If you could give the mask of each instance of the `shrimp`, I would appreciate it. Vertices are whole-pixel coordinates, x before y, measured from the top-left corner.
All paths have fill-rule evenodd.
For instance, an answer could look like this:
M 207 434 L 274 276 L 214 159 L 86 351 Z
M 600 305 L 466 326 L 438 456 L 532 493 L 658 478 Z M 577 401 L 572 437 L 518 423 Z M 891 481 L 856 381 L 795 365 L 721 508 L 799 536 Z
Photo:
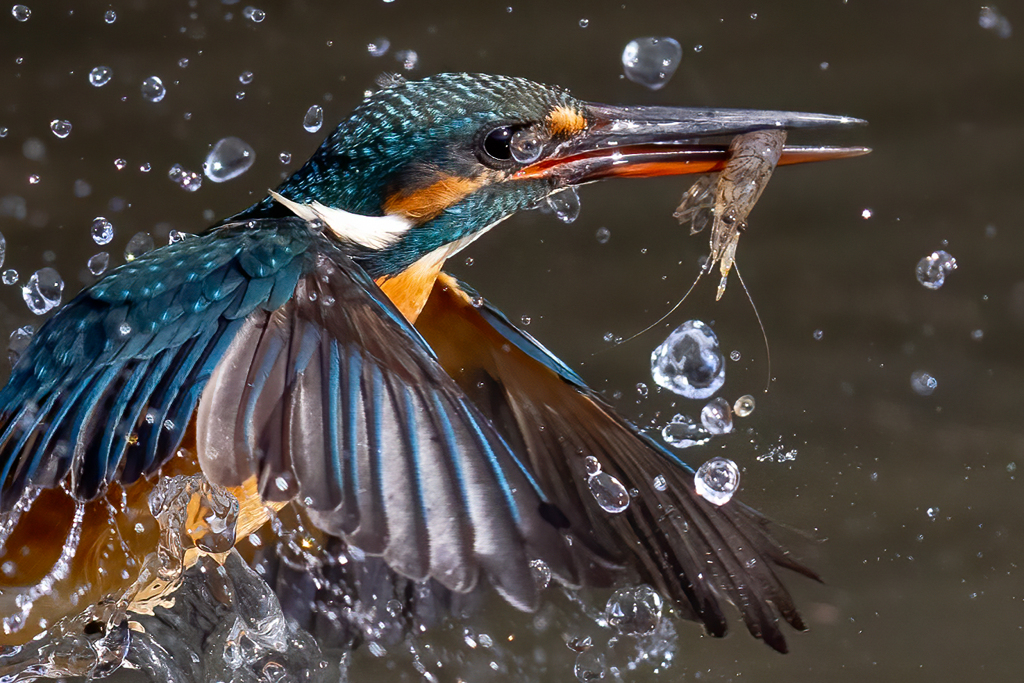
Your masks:
M 726 288 L 728 276 L 734 264 L 739 237 L 747 226 L 747 217 L 760 197 L 781 156 L 786 137 L 785 130 L 761 130 L 736 136 L 729 145 L 730 157 L 724 169 L 718 173 L 702 177 L 695 182 L 684 196 L 674 215 L 681 224 L 691 223 L 691 234 L 699 233 L 711 222 L 710 255 L 702 268 L 701 274 L 710 273 L 715 263 L 719 264 L 721 278 L 717 291 L 716 300 L 720 300 Z

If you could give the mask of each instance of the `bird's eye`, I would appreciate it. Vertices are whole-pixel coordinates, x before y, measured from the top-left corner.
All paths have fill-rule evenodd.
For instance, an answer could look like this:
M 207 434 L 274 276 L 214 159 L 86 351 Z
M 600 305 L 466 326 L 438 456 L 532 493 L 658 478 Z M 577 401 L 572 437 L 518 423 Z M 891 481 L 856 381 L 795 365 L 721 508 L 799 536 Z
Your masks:
M 508 160 L 512 158 L 511 144 L 513 137 L 513 129 L 509 126 L 505 126 L 492 130 L 485 138 L 483 144 L 484 151 L 492 158 L 498 160 Z
M 511 155 L 516 161 L 522 164 L 527 164 L 535 161 L 540 157 L 544 147 L 545 139 L 535 128 L 525 128 L 517 131 L 512 135 L 510 145 Z

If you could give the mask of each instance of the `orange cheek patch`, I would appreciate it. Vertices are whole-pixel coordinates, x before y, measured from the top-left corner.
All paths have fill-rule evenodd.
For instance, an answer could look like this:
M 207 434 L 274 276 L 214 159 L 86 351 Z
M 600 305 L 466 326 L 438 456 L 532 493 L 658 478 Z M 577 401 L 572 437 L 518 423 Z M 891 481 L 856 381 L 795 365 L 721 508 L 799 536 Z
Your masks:
M 446 209 L 460 201 L 487 182 L 486 177 L 482 175 L 475 178 L 464 178 L 438 173 L 438 179 L 429 185 L 407 192 L 401 191 L 388 198 L 384 205 L 385 213 L 404 215 L 417 224 L 424 223 L 436 217 Z
M 559 106 L 552 110 L 548 115 L 546 120 L 549 131 L 552 136 L 558 135 L 569 136 L 584 130 L 587 128 L 587 122 L 584 116 L 576 110 L 565 106 Z

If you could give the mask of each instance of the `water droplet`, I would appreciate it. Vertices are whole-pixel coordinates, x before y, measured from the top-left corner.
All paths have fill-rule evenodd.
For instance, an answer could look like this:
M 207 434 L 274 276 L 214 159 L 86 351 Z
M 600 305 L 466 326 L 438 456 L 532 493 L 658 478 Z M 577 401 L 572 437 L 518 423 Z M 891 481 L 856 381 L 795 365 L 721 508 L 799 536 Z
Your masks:
M 93 241 L 99 245 L 103 245 L 107 244 L 113 239 L 114 231 L 112 224 L 103 216 L 94 218 L 90 230 Z
M 604 655 L 592 648 L 590 648 L 579 653 L 574 666 L 574 673 L 577 679 L 582 683 L 591 683 L 604 679 L 608 673 Z
M 869 208 L 864 208 L 861 213 L 861 217 L 866 220 L 871 218 L 873 215 L 873 210 Z
M 645 37 L 636 39 L 627 44 L 622 54 L 622 61 L 626 77 L 630 80 L 653 90 L 664 87 L 677 69 L 682 56 L 682 49 L 678 41 L 672 38 Z
M 814 340 L 819 341 L 823 338 L 823 330 L 819 329 L 815 329 L 812 335 L 814 339 Z
M 823 71 L 828 70 L 829 66 L 829 62 L 825 61 L 824 61 L 819 64 L 819 69 Z
M 552 575 L 551 571 L 547 564 L 540 560 L 536 559 L 530 562 L 531 571 L 540 589 L 546 588 L 549 585 Z
M 648 386 L 644 383 L 636 383 L 636 388 L 638 395 L 642 398 L 647 398 L 649 391 Z
M 548 196 L 546 200 L 548 206 L 554 213 L 558 219 L 565 223 L 571 223 L 575 221 L 579 215 L 580 211 L 580 202 L 578 194 L 575 187 L 571 187 Z
M 319 131 L 323 123 L 323 109 L 318 105 L 312 105 L 305 114 L 303 120 L 303 126 L 306 131 L 312 133 Z
M 381 37 L 367 44 L 367 52 L 373 57 L 381 57 L 385 55 L 390 47 L 390 42 L 386 37 Z
M 126 261 L 132 261 L 153 249 L 155 245 L 152 237 L 147 232 L 138 232 L 131 238 L 126 246 L 124 254 Z
M 168 172 L 168 177 L 186 191 L 193 192 L 201 188 L 202 176 L 195 172 L 185 169 L 176 163 Z
M 166 89 L 161 79 L 156 76 L 150 76 L 144 80 L 141 86 L 141 91 L 144 98 L 149 101 L 154 103 L 162 101 L 166 94 Z
M 972 340 L 981 341 L 984 337 L 984 331 L 980 328 L 972 331 L 970 337 L 971 335 Z M 0 260 L 0 263 L 2 263 L 2 260 Z
M 400 62 L 404 70 L 409 71 L 415 68 L 418 63 L 418 54 L 413 50 L 398 50 L 394 56 L 396 61 Z
M 654 477 L 652 484 L 655 490 L 661 491 L 665 491 L 667 488 L 667 481 L 663 475 L 659 474 Z
M 117 17 L 116 11 L 111 9 L 106 11 L 104 15 L 104 22 L 108 24 L 112 24 L 116 21 Z
M 630 499 L 627 490 L 617 478 L 605 472 L 598 472 L 588 477 L 588 485 L 591 493 L 601 508 L 607 512 L 614 514 L 621 513 L 629 507 Z
M 35 185 L 39 183 L 41 179 L 39 175 L 35 174 L 33 174 L 28 177 L 28 181 L 30 185 Z
M 115 168 L 118 170 L 122 170 L 126 167 L 127 163 L 126 159 L 121 158 L 117 158 L 114 162 Z
M 521 323 L 525 326 L 529 325 L 532 321 L 531 317 L 526 315 L 522 315 L 524 316 L 521 316 Z
M 245 18 L 255 23 L 260 23 L 264 20 L 266 15 L 264 11 L 260 9 L 250 6 L 244 8 L 242 13 Z
M 60 304 L 64 285 L 62 278 L 54 268 L 46 267 L 35 272 L 30 278 L 28 284 L 22 287 L 23 298 L 30 311 L 37 315 L 45 314 Z
M 611 232 L 607 227 L 599 227 L 595 234 L 596 239 L 599 244 L 606 244 L 610 240 Z
M 711 397 L 725 382 L 725 361 L 720 351 L 717 337 L 708 325 L 698 319 L 686 322 L 671 333 L 666 340 L 653 351 L 651 357 L 651 373 L 657 384 L 687 398 L 701 399 Z
M 663 601 L 660 595 L 648 585 L 639 586 L 617 590 L 608 600 L 605 607 L 605 615 L 609 625 L 620 633 L 628 635 L 647 635 L 653 633 L 657 628 L 662 618 Z
M 279 161 L 283 164 L 287 164 L 291 162 L 292 156 L 289 152 L 284 152 L 284 151 L 279 154 Z
M 676 448 L 686 448 L 707 443 L 710 439 L 710 433 L 701 425 L 696 424 L 693 419 L 685 415 L 678 414 L 673 417 L 672 421 L 664 426 L 661 433 L 663 440 L 668 444 Z
M 587 28 L 589 25 L 589 19 L 585 18 L 581 18 L 579 21 L 579 26 L 582 28 Z
M 739 486 L 740 476 L 739 468 L 733 461 L 720 457 L 715 457 L 704 463 L 697 471 L 695 475 L 695 487 L 698 494 L 715 505 L 722 505 L 730 500 Z
M 586 471 L 588 476 L 592 476 L 601 472 L 601 465 L 599 460 L 591 455 L 585 457 L 584 462 Z
M 25 22 L 31 17 L 31 9 L 25 5 L 17 4 L 12 7 L 12 15 L 18 22 Z
M 467 257 L 465 260 L 465 265 L 469 267 L 473 265 L 475 260 L 471 257 Z
M 923 286 L 930 289 L 938 289 L 942 287 L 948 274 L 957 268 L 956 260 L 948 252 L 939 250 L 921 259 L 916 266 L 916 277 Z
M 733 406 L 733 411 L 737 417 L 747 417 L 754 412 L 756 405 L 754 397 L 748 394 L 740 397 L 736 400 Z
M 3 272 L 1 278 L 4 285 L 13 285 L 17 283 L 18 279 L 18 271 L 14 269 L 8 269 Z
M 15 365 L 20 357 L 28 347 L 36 331 L 32 325 L 27 325 L 13 331 L 9 337 L 8 356 L 11 366 Z
M 87 262 L 87 266 L 91 274 L 95 276 L 98 276 L 105 272 L 109 264 L 109 256 L 108 252 L 99 252 L 91 257 Z
M 130 324 L 126 322 L 122 322 L 119 326 L 118 330 L 120 335 L 125 337 L 131 334 L 132 328 Z M 147 420 L 149 417 L 147 415 Z
M 915 393 L 921 396 L 929 396 L 934 392 L 938 384 L 937 379 L 926 372 L 918 370 L 912 373 L 910 381 L 911 387 Z
M 238 78 L 239 82 L 245 85 L 249 84 L 253 81 L 254 75 L 252 71 L 245 71 L 240 74 Z
M 938 517 L 940 511 L 938 507 L 929 507 L 926 511 L 927 516 L 930 520 L 935 521 Z
M 716 435 L 728 433 L 733 430 L 732 415 L 731 409 L 727 401 L 724 398 L 718 397 L 708 402 L 703 408 L 701 414 L 701 421 L 703 425 L 711 434 Z
M 4 127 L 0 126 L 0 138 L 4 138 L 8 135 L 9 131 L 8 127 Z
M 184 69 L 185 67 L 186 69 L 190 62 L 191 61 L 187 58 L 182 57 L 178 60 L 177 64 L 180 68 Z
M 0 233 L 0 266 L 2 266 L 5 259 L 6 253 L 6 240 L 4 236 Z
M 742 359 L 741 358 L 741 354 L 738 350 L 734 350 L 730 352 L 730 358 L 733 362 L 737 362 Z
M 237 137 L 227 137 L 218 141 L 212 148 L 203 164 L 204 173 L 211 180 L 218 183 L 227 181 L 239 176 L 249 169 L 253 165 L 255 158 L 255 152 L 249 144 Z
M 88 77 L 89 83 L 95 87 L 101 87 L 109 83 L 112 77 L 112 69 L 105 66 L 97 66 L 90 71 Z
M 236 100 L 242 100 L 244 99 L 246 94 L 245 91 L 237 91 L 235 95 Z
M 999 12 L 997 8 L 990 6 L 983 6 L 980 11 L 978 22 L 980 27 L 993 32 L 999 37 L 1005 39 L 1010 38 L 1012 34 L 1012 26 L 1008 19 Z

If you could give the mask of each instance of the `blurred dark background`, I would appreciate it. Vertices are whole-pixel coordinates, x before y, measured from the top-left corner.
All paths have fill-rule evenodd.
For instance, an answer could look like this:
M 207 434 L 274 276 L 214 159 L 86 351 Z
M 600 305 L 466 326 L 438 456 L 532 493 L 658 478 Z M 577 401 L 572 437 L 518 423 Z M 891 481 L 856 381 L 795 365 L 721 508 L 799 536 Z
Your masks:
M 642 398 L 635 385 L 650 384 L 649 354 L 673 326 L 693 317 L 713 322 L 724 349 L 741 353 L 729 367 L 723 396 L 756 395 L 758 409 L 730 435 L 683 454 L 695 465 L 720 452 L 744 467 L 742 499 L 813 537 L 794 543 L 827 582 L 789 581 L 812 628 L 791 638 L 792 654 L 779 656 L 741 631 L 721 643 L 682 623 L 672 665 L 659 674 L 648 664 L 626 680 L 812 680 L 816 681 L 1019 680 L 1024 633 L 1023 516 L 1024 414 L 1024 191 L 1024 12 L 1018 2 L 999 7 L 1003 28 L 982 28 L 980 4 L 964 2 L 613 2 L 254 2 L 266 17 L 258 23 L 245 16 L 246 2 L 127 0 L 112 2 L 30 0 L 31 18 L 19 23 L 5 7 L 0 20 L 0 229 L 7 242 L 3 269 L 17 269 L 18 285 L 0 286 L 0 340 L 22 325 L 42 323 L 24 304 L 21 288 L 35 270 L 50 265 L 64 277 L 64 301 L 93 279 L 85 263 L 103 249 L 117 266 L 130 237 L 141 230 L 163 244 L 170 230 L 194 232 L 252 203 L 296 168 L 385 71 L 413 77 L 458 70 L 514 74 L 566 86 L 583 99 L 615 103 L 676 104 L 816 111 L 864 117 L 871 125 L 836 136 L 792 136 L 792 143 L 871 145 L 868 158 L 780 170 L 752 215 L 737 258 L 771 344 L 771 391 L 761 330 L 736 279 L 717 305 L 710 277 L 662 326 L 619 347 L 604 342 L 605 333 L 627 337 L 658 319 L 690 287 L 707 236 L 691 237 L 671 218 L 685 180 L 620 181 L 581 190 L 582 213 L 571 226 L 538 211 L 516 216 L 451 262 L 452 269 L 528 329 L 640 424 L 660 427 L 676 412 L 697 415 L 701 404 L 653 390 Z M 469 626 L 500 644 L 486 654 L 501 667 L 470 668 L 473 680 L 507 677 L 570 681 L 575 653 L 498 600 L 488 615 Z M 672 36 L 684 46 L 681 66 L 666 87 L 654 93 L 622 77 L 621 52 L 628 41 L 641 36 Z M 167 178 L 172 164 L 199 172 L 210 145 L 231 134 L 255 148 L 256 164 L 238 179 L 186 192 Z M 391 661 L 356 652 L 350 680 L 421 678 L 408 654 Z M 942 247 L 959 265 L 941 289 L 927 290 L 914 279 L 917 260 Z M 96 215 L 112 222 L 116 237 L 102 248 L 89 235 Z M 141 97 L 141 81 L 155 74 L 168 88 L 159 104 Z M 313 103 L 324 107 L 324 129 L 310 135 L 301 122 Z M 909 378 L 921 370 L 938 380 L 931 396 L 916 394 Z M 90 86 L 88 72 L 101 64 L 114 72 L 107 86 Z M 372 57 L 366 46 L 383 37 L 391 44 L 385 56 Z M 65 140 L 50 131 L 54 118 L 73 124 Z M 414 50 L 418 59 L 408 71 L 395 52 Z M 449 667 L 433 673 L 444 681 L 469 676 Z M 763 457 L 780 446 L 793 460 Z

